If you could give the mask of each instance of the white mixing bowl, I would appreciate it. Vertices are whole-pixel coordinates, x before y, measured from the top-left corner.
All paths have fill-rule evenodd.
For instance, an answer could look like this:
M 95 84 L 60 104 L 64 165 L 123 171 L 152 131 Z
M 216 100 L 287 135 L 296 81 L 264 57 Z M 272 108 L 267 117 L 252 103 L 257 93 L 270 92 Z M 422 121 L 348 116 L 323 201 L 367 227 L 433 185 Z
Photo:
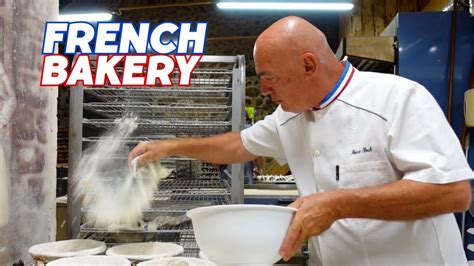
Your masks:
M 296 209 L 287 207 L 264 205 L 223 205 L 197 208 L 189 211 L 186 214 L 191 218 L 197 243 L 204 254 L 212 261 L 220 265 L 230 264 L 253 265 L 264 265 L 276 263 L 281 258 L 278 253 L 279 249 L 286 234 L 291 221 Z
M 98 241 L 87 239 L 73 239 L 71 240 L 67 240 L 38 244 L 31 247 L 29 251 L 34 260 L 46 262 L 61 258 L 70 257 L 92 255 L 103 254 L 107 248 L 105 243 Z

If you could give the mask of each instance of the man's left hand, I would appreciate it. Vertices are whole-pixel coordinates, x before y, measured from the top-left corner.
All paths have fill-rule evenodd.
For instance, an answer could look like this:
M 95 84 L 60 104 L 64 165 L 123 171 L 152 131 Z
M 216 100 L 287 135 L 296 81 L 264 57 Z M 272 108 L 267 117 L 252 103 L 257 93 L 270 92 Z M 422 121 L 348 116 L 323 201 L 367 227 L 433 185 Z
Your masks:
M 291 223 L 286 236 L 283 242 L 279 252 L 285 261 L 289 260 L 301 247 L 309 237 L 319 235 L 329 228 L 338 218 L 338 213 L 333 200 L 336 192 L 322 192 L 299 198 L 294 202 L 288 206 L 298 209 Z

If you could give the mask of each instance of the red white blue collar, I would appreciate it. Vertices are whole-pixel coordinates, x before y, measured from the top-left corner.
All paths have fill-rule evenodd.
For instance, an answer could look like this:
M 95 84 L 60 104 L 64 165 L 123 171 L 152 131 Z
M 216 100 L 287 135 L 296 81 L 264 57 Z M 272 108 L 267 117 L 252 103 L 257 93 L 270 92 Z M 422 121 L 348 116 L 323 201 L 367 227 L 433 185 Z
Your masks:
M 318 109 L 322 109 L 329 105 L 338 98 L 338 97 L 344 90 L 350 82 L 355 71 L 354 67 L 347 61 L 345 62 L 346 64 L 344 70 L 341 76 L 334 87 L 333 87 L 323 100 L 322 100 Z

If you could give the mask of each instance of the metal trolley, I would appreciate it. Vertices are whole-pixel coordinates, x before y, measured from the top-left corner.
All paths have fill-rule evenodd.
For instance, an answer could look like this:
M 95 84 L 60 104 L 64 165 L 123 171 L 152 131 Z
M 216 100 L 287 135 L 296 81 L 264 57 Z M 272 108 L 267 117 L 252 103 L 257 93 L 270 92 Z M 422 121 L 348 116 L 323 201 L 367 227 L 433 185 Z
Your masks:
M 232 131 L 241 131 L 244 123 L 245 75 L 245 56 L 237 56 L 203 56 L 191 79 L 191 86 L 181 87 L 177 86 L 165 87 L 97 87 L 77 86 L 70 89 L 70 101 L 69 160 L 68 238 L 92 238 L 104 241 L 109 245 L 127 242 L 160 241 L 174 242 L 183 246 L 185 250 L 184 256 L 198 256 L 199 250 L 195 240 L 191 222 L 185 215 L 186 211 L 196 207 L 236 203 L 243 203 L 243 164 L 232 164 L 226 172 L 229 178 L 222 178 L 220 171 L 213 165 L 190 158 L 175 157 L 163 159 L 162 164 L 175 170 L 174 175 L 161 181 L 155 194 L 150 208 L 143 210 L 144 221 L 137 229 L 121 231 L 111 231 L 89 227 L 78 219 L 85 207 L 74 201 L 75 189 L 72 185 L 75 166 L 82 155 L 83 147 L 101 141 L 100 133 L 91 133 L 111 128 L 115 119 L 129 112 L 139 116 L 138 127 L 133 136 L 124 140 L 130 148 L 140 141 L 185 137 L 202 137 Z M 177 73 L 173 73 L 173 82 L 177 83 Z M 116 158 L 126 160 L 125 153 L 122 158 Z

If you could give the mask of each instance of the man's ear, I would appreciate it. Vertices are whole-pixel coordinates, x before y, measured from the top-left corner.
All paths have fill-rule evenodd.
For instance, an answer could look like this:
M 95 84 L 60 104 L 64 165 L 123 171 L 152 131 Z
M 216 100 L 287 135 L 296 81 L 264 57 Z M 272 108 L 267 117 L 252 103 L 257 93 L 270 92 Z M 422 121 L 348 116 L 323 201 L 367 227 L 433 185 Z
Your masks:
M 314 54 L 310 53 L 303 54 L 304 71 L 306 76 L 311 76 L 315 74 L 318 66 L 316 59 Z

